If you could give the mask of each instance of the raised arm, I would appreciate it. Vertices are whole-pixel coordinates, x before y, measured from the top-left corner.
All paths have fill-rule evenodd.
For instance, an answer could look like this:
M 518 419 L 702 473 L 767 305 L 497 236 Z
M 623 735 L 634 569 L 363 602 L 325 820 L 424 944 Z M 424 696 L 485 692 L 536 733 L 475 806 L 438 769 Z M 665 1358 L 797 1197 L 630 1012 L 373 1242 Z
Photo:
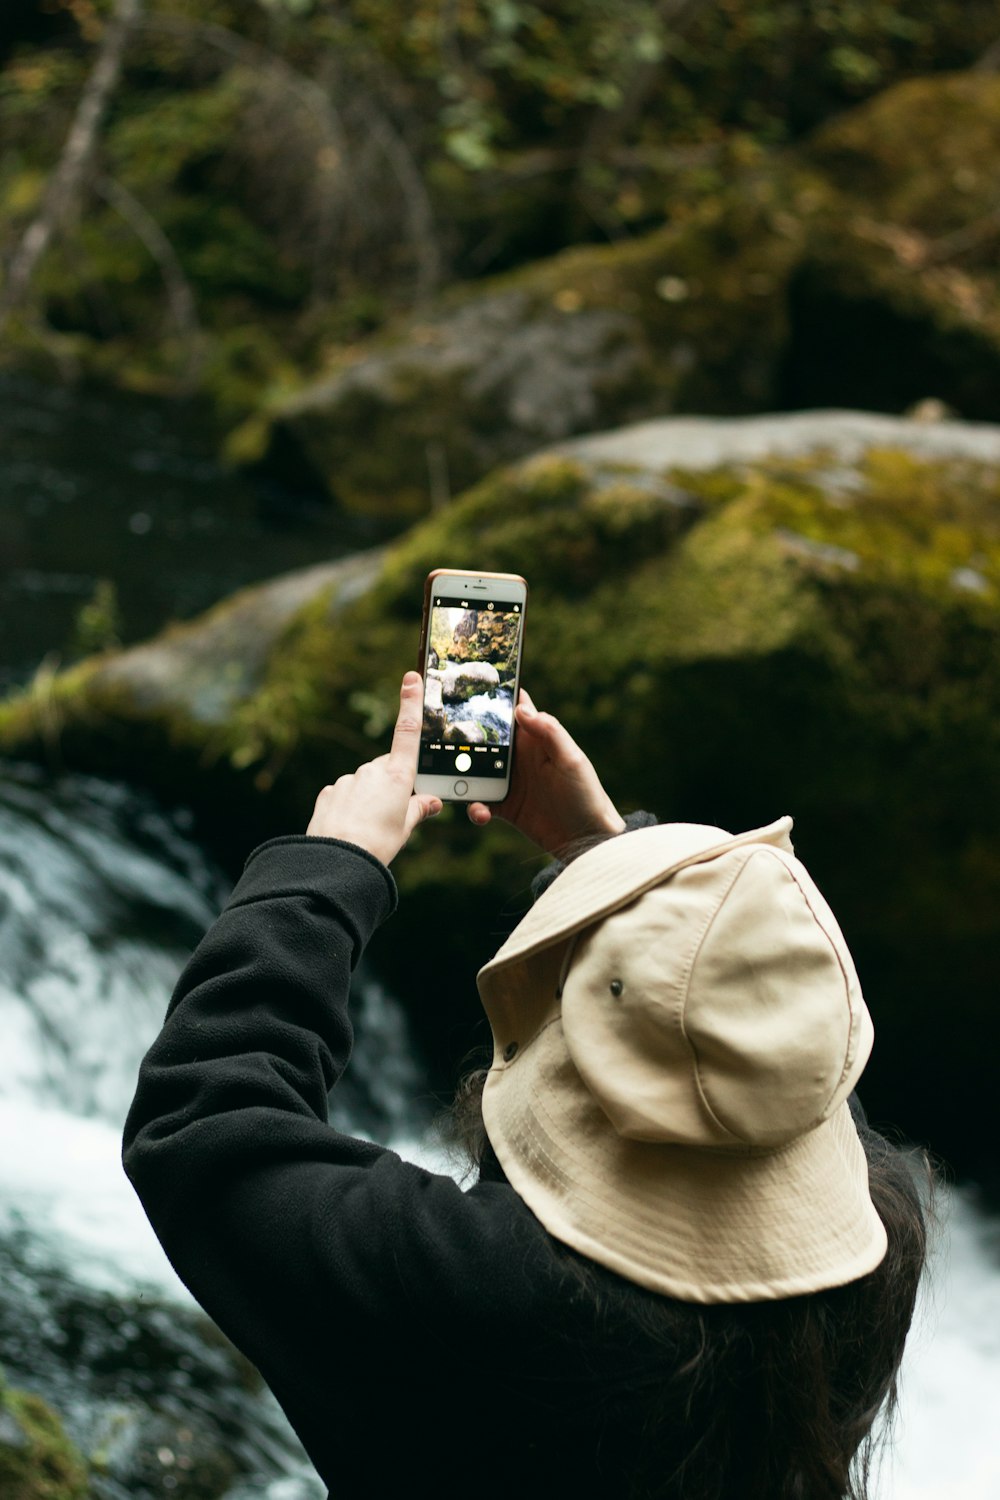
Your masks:
M 562 1273 L 538 1225 L 505 1183 L 482 1184 L 465 1195 L 454 1181 L 401 1161 L 392 1151 L 336 1131 L 327 1124 L 327 1095 L 348 1063 L 352 1037 L 348 1001 L 351 972 L 374 929 L 394 908 L 396 887 L 386 866 L 419 821 L 441 804 L 412 794 L 420 709 L 419 677 L 405 678 L 392 750 L 321 793 L 307 835 L 272 840 L 254 852 L 225 909 L 204 938 L 180 978 L 162 1030 L 146 1056 L 125 1131 L 125 1167 L 174 1266 L 207 1312 L 260 1369 L 297 1430 L 319 1472 L 339 1497 L 402 1493 L 432 1423 L 454 1351 L 468 1340 L 487 1363 L 451 1401 L 459 1431 L 477 1432 L 481 1389 L 498 1351 L 534 1326 L 547 1279 Z M 395 1439 L 374 1453 L 356 1434 L 371 1430 L 372 1412 L 383 1412 Z

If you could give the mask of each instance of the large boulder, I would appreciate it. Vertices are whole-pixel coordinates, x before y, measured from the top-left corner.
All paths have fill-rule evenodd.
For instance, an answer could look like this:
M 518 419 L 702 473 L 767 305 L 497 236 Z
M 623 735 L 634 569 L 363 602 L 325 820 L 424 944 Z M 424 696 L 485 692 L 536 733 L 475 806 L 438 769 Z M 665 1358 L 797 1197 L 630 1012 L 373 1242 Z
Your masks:
M 421 314 L 338 356 L 327 373 L 233 434 L 232 456 L 283 477 L 307 472 L 346 509 L 409 517 L 422 515 L 495 467 L 550 443 L 601 427 L 674 412 L 740 413 L 838 404 L 898 413 L 924 397 L 936 396 L 967 418 L 992 418 L 1000 400 L 1000 318 L 995 253 L 999 234 L 988 165 L 1000 152 L 1000 77 L 980 73 L 911 80 L 824 127 L 800 148 L 746 162 L 726 190 L 700 188 L 695 175 L 678 186 L 667 228 L 623 244 L 572 250 L 515 273 L 449 292 Z
M 752 230 L 716 226 L 717 211 L 709 205 L 696 224 L 662 231 L 623 245 L 571 250 L 529 268 L 447 293 L 426 312 L 339 356 L 328 374 L 246 422 L 228 441 L 230 457 L 280 481 L 307 474 L 345 510 L 411 520 L 436 509 L 493 468 L 576 434 L 670 410 L 751 411 L 772 405 L 774 372 L 787 335 L 780 296 L 794 263 L 796 245 L 760 226 L 759 205 L 751 210 Z M 773 197 L 771 186 L 752 189 L 751 199 Z M 808 186 L 782 184 L 781 194 L 808 192 Z
M 442 674 L 442 696 L 445 701 L 451 703 L 464 702 L 480 694 L 494 691 L 499 684 L 499 672 L 490 662 L 449 662 Z
M 195 658 L 199 632 L 217 629 L 218 613 L 149 647 L 87 664 L 0 707 L 0 748 L 18 754 L 60 753 L 64 763 L 134 776 L 195 805 L 204 825 L 228 836 L 234 859 L 253 839 L 304 827 L 317 787 L 383 749 L 403 670 L 414 661 L 426 571 L 464 557 L 482 568 L 526 572 L 531 583 L 525 680 L 538 704 L 558 712 L 595 760 L 620 806 L 741 829 L 794 813 L 798 848 L 837 910 L 856 954 L 881 1034 L 868 1092 L 877 1117 L 892 1118 L 970 1167 L 988 1131 L 994 1049 L 1000 1041 L 995 993 L 1000 951 L 1000 428 L 945 422 L 930 425 L 854 412 L 740 419 L 672 419 L 589 439 L 497 473 L 378 556 L 354 562 L 354 590 L 319 573 L 313 594 L 265 640 L 255 637 L 254 672 L 241 678 L 238 659 L 217 656 L 219 680 L 236 684 L 227 711 L 196 718 L 185 673 L 177 670 L 171 695 L 143 693 L 141 665 L 163 651 L 180 665 Z M 502 825 L 474 831 L 458 810 L 421 831 L 397 865 L 403 905 L 373 957 L 412 1009 L 423 1039 L 443 1070 L 465 1051 L 475 1026 L 474 973 L 526 902 L 532 857 Z M 203 683 L 199 704 L 224 702 Z
M 931 393 L 968 418 L 993 420 L 1000 404 L 1000 310 L 996 252 L 1000 230 L 988 163 L 1000 148 L 1000 78 L 987 72 L 911 80 L 881 94 L 864 106 L 821 128 L 809 143 L 802 160 L 820 175 L 830 199 L 818 209 L 787 287 L 788 341 L 782 360 L 782 405 L 802 406 L 844 402 L 895 412 Z

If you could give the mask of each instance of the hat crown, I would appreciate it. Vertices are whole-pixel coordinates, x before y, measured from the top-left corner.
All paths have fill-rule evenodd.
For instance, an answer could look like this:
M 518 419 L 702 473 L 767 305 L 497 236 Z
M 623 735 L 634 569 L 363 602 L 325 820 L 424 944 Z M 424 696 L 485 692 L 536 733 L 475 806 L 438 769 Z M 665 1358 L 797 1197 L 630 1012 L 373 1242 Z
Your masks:
M 577 945 L 562 992 L 562 1021 L 567 1049 L 583 1081 L 620 1135 L 634 1140 L 722 1148 L 774 1148 L 794 1140 L 827 1119 L 848 1094 L 869 1055 L 873 1033 L 852 960 L 832 912 L 799 860 L 770 844 L 736 847 L 704 862 L 686 866 L 592 928 Z
M 799 1295 L 842 1284 L 872 1270 L 886 1254 L 886 1233 L 869 1196 L 866 1155 L 845 1100 L 871 1050 L 872 1028 L 845 942 L 828 907 L 792 850 L 788 818 L 738 836 L 713 827 L 680 824 L 645 827 L 584 853 L 557 877 L 478 978 L 494 1035 L 494 1061 L 483 1092 L 483 1122 L 508 1180 L 553 1235 L 594 1260 L 652 1290 L 698 1302 L 733 1302 Z

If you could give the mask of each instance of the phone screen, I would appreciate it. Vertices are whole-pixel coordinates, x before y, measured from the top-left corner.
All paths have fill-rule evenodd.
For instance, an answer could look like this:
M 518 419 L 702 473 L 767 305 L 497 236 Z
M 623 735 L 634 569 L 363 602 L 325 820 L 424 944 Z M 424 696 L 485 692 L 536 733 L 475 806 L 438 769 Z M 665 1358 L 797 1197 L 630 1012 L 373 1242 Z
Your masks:
M 456 596 L 434 594 L 428 622 L 423 723 L 419 764 L 420 772 L 433 775 L 502 778 L 508 775 L 523 607 L 509 602 L 474 606 Z

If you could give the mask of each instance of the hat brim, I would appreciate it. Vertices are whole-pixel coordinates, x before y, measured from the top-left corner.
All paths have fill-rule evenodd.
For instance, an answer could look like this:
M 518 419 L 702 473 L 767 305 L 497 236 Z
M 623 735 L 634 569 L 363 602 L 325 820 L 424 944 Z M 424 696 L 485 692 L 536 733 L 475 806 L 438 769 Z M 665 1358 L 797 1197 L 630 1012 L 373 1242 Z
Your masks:
M 687 865 L 714 858 L 730 849 L 752 844 L 769 844 L 791 853 L 792 817 L 785 816 L 762 828 L 736 835 L 710 825 L 671 823 L 634 830 L 623 836 L 609 838 L 573 861 L 542 894 L 495 955 L 479 972 L 478 983 L 484 1006 L 501 997 L 511 969 L 543 949 L 568 938 L 625 905 Z
M 870 1199 L 866 1156 L 846 1102 L 826 1121 L 785 1147 L 773 1150 L 699 1148 L 634 1141 L 617 1135 L 594 1099 L 581 1089 L 562 1035 L 562 1021 L 554 1016 L 510 1062 L 493 1067 L 484 1090 L 483 1115 L 488 1136 L 510 1183 L 553 1237 L 628 1279 L 662 1294 L 697 1303 L 759 1301 L 796 1296 L 847 1283 L 876 1269 L 886 1252 L 886 1233 Z

